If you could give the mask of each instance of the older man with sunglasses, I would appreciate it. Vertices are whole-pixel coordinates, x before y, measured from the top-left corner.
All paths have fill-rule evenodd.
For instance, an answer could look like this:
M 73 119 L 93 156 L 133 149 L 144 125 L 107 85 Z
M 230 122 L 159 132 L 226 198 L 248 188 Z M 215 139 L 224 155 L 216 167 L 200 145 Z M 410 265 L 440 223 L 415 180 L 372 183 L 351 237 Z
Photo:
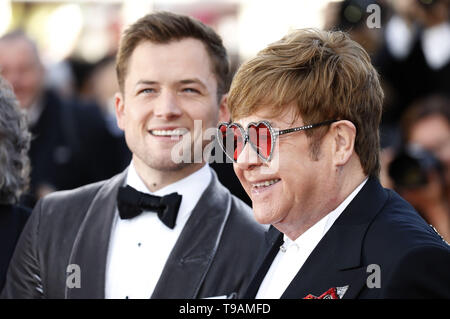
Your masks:
M 367 53 L 344 33 L 313 30 L 298 30 L 269 46 L 240 68 L 233 81 L 228 101 L 233 122 L 220 124 L 218 131 L 219 144 L 234 163 L 235 172 L 253 203 L 254 216 L 258 222 L 272 225 L 267 234 L 267 253 L 246 294 L 248 298 L 450 298 L 450 248 L 429 224 L 423 220 L 412 207 L 394 192 L 381 186 L 378 179 L 380 167 L 378 127 L 382 110 L 383 93 L 378 76 Z

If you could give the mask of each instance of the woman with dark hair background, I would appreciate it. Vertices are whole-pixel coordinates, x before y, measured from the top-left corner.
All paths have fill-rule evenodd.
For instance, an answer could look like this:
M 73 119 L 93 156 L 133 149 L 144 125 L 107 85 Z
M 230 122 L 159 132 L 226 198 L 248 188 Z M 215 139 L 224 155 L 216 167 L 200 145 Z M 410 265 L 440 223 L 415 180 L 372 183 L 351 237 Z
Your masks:
M 30 135 L 24 114 L 20 110 L 18 103 L 11 89 L 5 80 L 0 77 L 0 291 L 3 287 L 9 263 L 19 236 L 30 214 L 30 210 L 17 205 L 20 196 L 28 186 L 30 166 L 29 163 L 28 152 L 30 141 Z

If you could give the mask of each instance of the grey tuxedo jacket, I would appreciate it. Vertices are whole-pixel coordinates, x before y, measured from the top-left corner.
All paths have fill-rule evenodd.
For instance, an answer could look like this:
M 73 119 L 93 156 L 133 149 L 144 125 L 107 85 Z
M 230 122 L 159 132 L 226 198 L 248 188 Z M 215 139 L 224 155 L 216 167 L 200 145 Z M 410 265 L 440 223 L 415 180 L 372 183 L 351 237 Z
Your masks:
M 111 231 L 116 212 L 116 197 L 118 188 L 124 184 L 126 171 L 110 179 L 69 191 L 56 192 L 39 201 L 24 229 L 18 243 L 9 267 L 5 286 L 2 292 L 2 298 L 105 298 L 105 271 Z M 218 180 L 216 175 L 212 171 L 212 180 L 198 202 L 170 254 L 151 298 L 201 298 L 224 295 L 242 296 L 258 264 L 264 238 L 264 228 L 253 220 L 251 209 L 232 195 Z M 75 274 L 75 267 L 79 267 L 79 287 L 70 283 L 70 275 Z

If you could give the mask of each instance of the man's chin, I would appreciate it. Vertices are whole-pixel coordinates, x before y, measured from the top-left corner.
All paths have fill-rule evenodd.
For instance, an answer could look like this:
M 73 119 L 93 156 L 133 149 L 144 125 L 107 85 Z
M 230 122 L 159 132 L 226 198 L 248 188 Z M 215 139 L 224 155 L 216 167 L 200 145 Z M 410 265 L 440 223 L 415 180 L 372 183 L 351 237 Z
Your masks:
M 149 161 L 146 165 L 155 170 L 166 172 L 180 171 L 192 164 L 188 163 L 180 162 L 182 163 L 176 163 L 172 161 L 170 160 L 171 159 L 167 160 Z
M 257 222 L 261 224 L 272 224 L 273 222 L 273 218 L 270 213 L 270 212 L 267 208 L 267 206 L 265 209 L 260 207 L 255 207 L 255 203 L 253 203 L 253 207 L 254 217 Z

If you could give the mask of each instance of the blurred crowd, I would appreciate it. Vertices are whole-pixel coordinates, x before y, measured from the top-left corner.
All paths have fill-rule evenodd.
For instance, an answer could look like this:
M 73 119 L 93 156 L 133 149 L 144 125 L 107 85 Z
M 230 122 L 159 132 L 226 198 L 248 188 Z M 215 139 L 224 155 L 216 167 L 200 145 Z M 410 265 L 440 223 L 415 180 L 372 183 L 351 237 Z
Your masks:
M 76 90 L 71 96 L 65 96 L 55 87 L 44 86 L 46 70 L 43 65 L 36 45 L 33 40 L 21 31 L 16 30 L 6 34 L 0 38 L 0 60 L 1 74 L 11 85 L 22 109 L 25 110 L 32 138 L 29 153 L 31 165 L 31 174 L 29 190 L 21 197 L 20 202 L 26 206 L 33 207 L 38 199 L 53 191 L 69 189 L 108 178 L 124 169 L 129 162 L 130 156 L 125 144 L 123 136 L 111 123 L 110 114 L 103 105 L 104 103 L 100 96 L 85 96 L 78 94 Z
M 345 0 L 328 4 L 324 29 L 338 29 L 346 31 L 369 52 L 381 76 L 385 95 L 385 107 L 380 130 L 383 162 L 381 182 L 386 187 L 393 188 L 416 208 L 428 223 L 432 224 L 446 240 L 450 242 L 450 0 Z M 108 178 L 121 171 L 129 164 L 130 156 L 123 134 L 118 128 L 115 121 L 113 96 L 118 89 L 115 73 L 115 57 L 112 53 L 93 63 L 71 56 L 58 66 L 59 71 L 70 75 L 52 82 L 45 81 L 47 69 L 43 66 L 40 53 L 33 39 L 20 30 L 12 30 L 0 38 L 0 73 L 12 86 L 21 108 L 25 112 L 32 137 L 29 153 L 31 168 L 29 189 L 20 196 L 20 203 L 25 206 L 33 207 L 39 198 L 53 191 L 68 189 Z M 236 179 L 230 178 L 231 164 L 214 165 L 219 177 L 234 194 L 251 204 Z M 379 26 L 368 25 L 368 19 L 379 19 Z M 371 5 L 375 5 L 379 12 L 366 9 Z

